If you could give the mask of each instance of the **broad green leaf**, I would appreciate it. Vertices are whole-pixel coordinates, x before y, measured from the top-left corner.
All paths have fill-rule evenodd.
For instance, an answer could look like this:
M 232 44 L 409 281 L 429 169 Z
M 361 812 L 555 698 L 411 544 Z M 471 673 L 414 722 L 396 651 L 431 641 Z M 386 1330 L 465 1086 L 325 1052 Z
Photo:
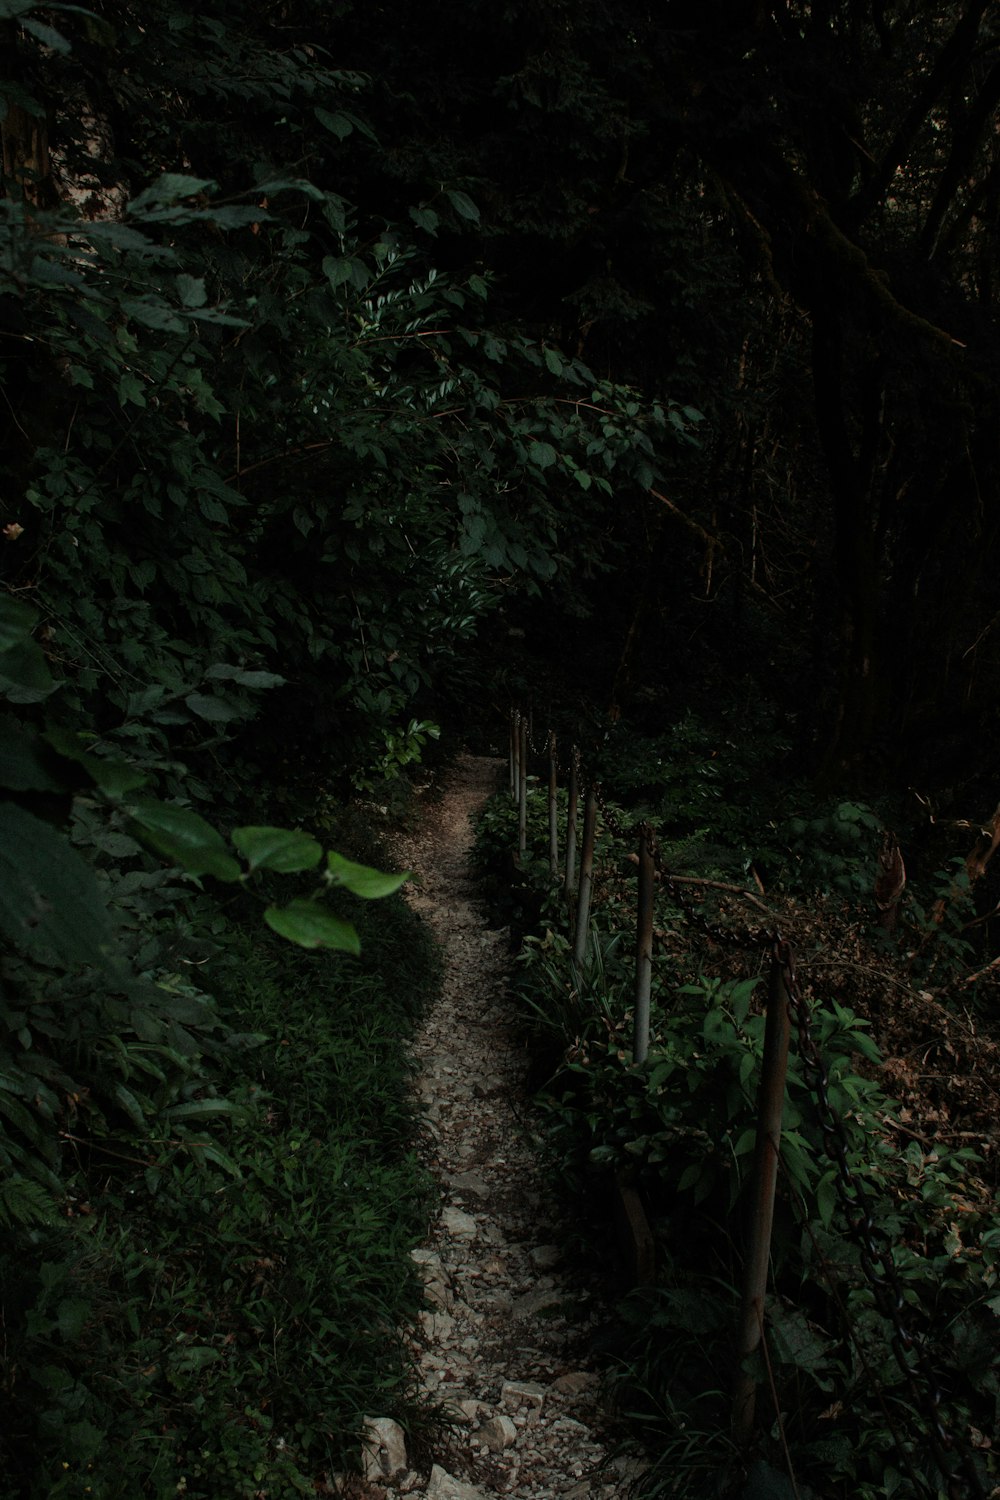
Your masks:
M 50 764 L 52 757 L 46 758 L 46 748 L 35 733 L 9 715 L 1 715 L 0 720 L 0 786 L 17 791 L 66 791 L 65 783 L 56 778 Z
M 113 955 L 114 935 L 103 896 L 93 871 L 59 831 L 19 806 L 0 802 L 0 927 L 17 946 L 45 963 L 54 961 L 67 965 L 87 962 L 105 965 Z
M 535 440 L 531 445 L 529 451 L 529 460 L 539 468 L 545 469 L 553 465 L 557 460 L 558 455 L 555 449 L 551 444 Z
M 188 873 L 195 876 L 209 875 L 226 882 L 237 882 L 241 876 L 240 867 L 230 854 L 221 835 L 198 815 L 187 809 L 150 799 L 143 799 L 133 804 L 129 827 L 136 837 L 157 853 L 173 861 Z
M 183 1143 L 193 1159 L 199 1166 L 203 1166 L 206 1162 L 214 1164 L 239 1181 L 243 1180 L 242 1173 L 238 1165 L 229 1154 L 221 1150 L 215 1143 L 202 1141 L 184 1141 Z
M 0 597 L 0 692 L 14 702 L 25 703 L 39 702 L 49 696 L 56 688 L 42 650 L 31 638 L 31 631 L 39 616 L 34 609 L 8 597 Z
M 556 351 L 550 348 L 546 348 L 544 352 L 545 363 L 550 373 L 556 376 L 560 376 L 563 372 L 564 368 L 564 362 L 560 354 Z
M 187 308 L 200 308 L 204 306 L 207 300 L 207 295 L 204 278 L 195 277 L 185 273 L 177 274 L 175 282 L 180 300 L 183 306 Z
M 264 869 L 287 873 L 315 868 L 322 858 L 322 846 L 309 835 L 301 831 L 270 827 L 242 827 L 233 831 L 232 842 L 248 863 L 251 870 Z
M 216 664 L 209 668 L 204 675 L 206 680 L 223 680 L 232 681 L 242 686 L 261 689 L 285 685 L 287 678 L 275 673 L 261 670 L 248 670 L 224 664 Z
M 165 173 L 129 203 L 128 210 L 132 211 L 152 205 L 200 195 L 209 189 L 213 189 L 216 185 L 212 179 L 205 179 L 177 173 Z
M 313 109 L 315 117 L 323 126 L 340 140 L 344 139 L 353 132 L 352 122 L 343 114 L 339 112 L 331 112 L 317 106 Z
M 463 218 L 469 221 L 478 222 L 480 218 L 480 212 L 478 207 L 468 195 L 459 190 L 447 190 L 447 196 L 456 212 Z
M 65 55 L 71 51 L 70 43 L 62 34 L 50 26 L 31 18 L 22 17 L 21 24 L 25 30 L 32 34 L 47 47 L 54 52 Z
M 239 1113 L 239 1108 L 233 1101 L 223 1098 L 202 1098 L 188 1101 L 169 1107 L 162 1111 L 164 1117 L 174 1122 L 191 1119 L 204 1119 L 225 1116 L 232 1116 Z
M 306 949 L 328 948 L 348 952 L 355 955 L 360 954 L 360 941 L 353 925 L 334 916 L 317 903 L 306 899 L 300 899 L 283 908 L 272 906 L 265 911 L 264 919 L 268 926 L 279 935 Z
M 147 1124 L 144 1110 L 133 1092 L 125 1087 L 121 1082 L 116 1083 L 112 1092 L 115 1099 L 132 1121 L 140 1130 L 144 1130 Z
M 92 1303 L 82 1298 L 70 1297 L 62 1300 L 59 1304 L 57 1312 L 58 1331 L 62 1339 L 68 1342 L 74 1342 L 79 1339 L 93 1311 Z
M 409 210 L 409 216 L 417 227 L 432 235 L 436 234 L 439 224 L 439 217 L 433 209 L 423 206 L 412 206 Z
M 127 371 L 119 378 L 118 389 L 119 401 L 123 406 L 127 401 L 144 408 L 147 404 L 143 385 L 139 378 L 131 371 Z
M 151 296 L 144 296 L 137 298 L 125 298 L 120 304 L 123 312 L 145 326 L 157 330 L 171 332 L 184 332 L 186 327 L 185 322 L 169 304 L 159 297 Z
M 79 764 L 98 788 L 106 795 L 115 799 L 146 784 L 148 777 L 123 761 L 104 759 L 92 753 L 81 745 L 78 736 L 72 732 L 59 726 L 52 726 L 43 732 L 42 738 L 60 755 Z
M 211 695 L 192 693 L 185 697 L 184 701 L 187 707 L 197 716 L 210 722 L 224 723 L 229 722 L 235 718 L 245 717 L 243 710 L 221 698 Z
M 0 653 L 31 638 L 31 632 L 39 617 L 37 611 L 32 607 L 4 595 L 0 599 Z
M 254 189 L 255 194 L 272 196 L 279 192 L 288 191 L 298 192 L 314 201 L 324 202 L 328 195 L 313 183 L 304 178 L 279 178 L 257 184 Z M 268 217 L 260 209 L 250 211 L 259 219 Z
M 387 874 L 349 860 L 331 850 L 327 855 L 328 872 L 331 883 L 344 887 L 356 895 L 368 899 L 378 899 L 391 894 L 409 879 L 409 871 L 398 874 Z
M 322 269 L 334 290 L 352 280 L 354 264 L 353 259 L 328 256 L 322 261 Z

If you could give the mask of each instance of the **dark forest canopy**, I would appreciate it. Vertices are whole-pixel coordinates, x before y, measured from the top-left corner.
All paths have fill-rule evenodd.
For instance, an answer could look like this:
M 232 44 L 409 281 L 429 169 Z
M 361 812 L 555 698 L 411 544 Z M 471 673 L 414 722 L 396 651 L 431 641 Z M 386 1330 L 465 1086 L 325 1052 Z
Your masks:
M 186 619 L 252 607 L 257 626 L 227 617 L 225 629 L 275 663 L 275 622 L 310 637 L 305 659 L 336 658 L 344 724 L 374 713 L 405 721 L 436 650 L 405 603 L 385 621 L 385 591 L 396 589 L 399 492 L 420 535 L 425 590 L 450 592 L 452 633 L 521 582 L 554 578 L 550 609 L 589 610 L 588 574 L 599 568 L 606 676 L 594 696 L 619 695 L 667 655 L 682 685 L 689 638 L 721 682 L 747 672 L 788 708 L 810 683 L 810 716 L 831 770 L 910 743 L 919 762 L 973 743 L 991 727 L 998 663 L 994 644 L 997 450 L 995 358 L 998 30 L 991 6 L 478 5 L 243 8 L 101 7 L 93 16 L 16 4 L 8 5 L 4 153 L 10 252 L 6 307 L 8 522 L 27 528 L 5 555 L 10 583 L 30 599 L 39 544 L 53 564 L 52 514 L 96 473 L 78 454 L 105 446 L 85 525 L 102 531 L 159 450 L 160 517 L 200 474 L 204 531 L 217 537 L 238 517 L 239 547 L 210 586 L 181 560 L 212 555 L 203 538 L 180 555 L 131 513 L 109 579 L 124 635 L 149 622 L 176 647 Z M 599 382 L 636 387 L 642 416 L 614 397 L 585 431 L 550 418 Z M 72 245 L 41 232 L 73 212 L 85 220 L 95 274 L 73 267 Z M 689 429 L 685 406 L 705 414 L 698 450 L 655 434 L 664 412 Z M 339 336 L 374 316 L 390 322 L 368 339 Z M 197 189 L 153 188 L 163 172 L 198 179 Z M 47 341 L 30 332 L 39 317 L 63 320 Z M 323 636 L 302 601 L 322 593 Z M 384 424 L 391 401 L 408 413 Z

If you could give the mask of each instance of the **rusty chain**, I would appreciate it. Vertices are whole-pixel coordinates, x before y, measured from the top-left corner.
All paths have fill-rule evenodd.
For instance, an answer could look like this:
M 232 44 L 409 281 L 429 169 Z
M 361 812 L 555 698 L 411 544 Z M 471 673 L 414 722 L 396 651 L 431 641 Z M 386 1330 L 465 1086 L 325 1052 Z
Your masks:
M 906 1321 L 904 1293 L 889 1246 L 880 1242 L 870 1197 L 849 1159 L 848 1143 L 842 1123 L 829 1098 L 829 1076 L 812 1032 L 811 1010 L 799 984 L 791 944 L 769 929 L 745 924 L 738 928 L 713 922 L 663 863 L 654 830 L 646 823 L 647 838 L 657 873 L 687 922 L 721 946 L 770 950 L 773 961 L 781 966 L 791 1023 L 795 1030 L 806 1081 L 816 1101 L 825 1151 L 835 1169 L 835 1186 L 851 1239 L 859 1252 L 861 1270 L 877 1308 L 893 1329 L 889 1346 L 927 1429 L 933 1458 L 947 1486 L 948 1500 L 986 1500 L 986 1494 L 968 1446 L 949 1428 L 942 1411 L 942 1393 L 924 1341 L 911 1330 Z M 599 782 L 590 781 L 603 821 L 613 838 L 625 844 L 633 843 L 636 830 L 625 827 L 604 797 Z M 581 753 L 574 745 L 573 758 L 578 772 L 581 764 Z

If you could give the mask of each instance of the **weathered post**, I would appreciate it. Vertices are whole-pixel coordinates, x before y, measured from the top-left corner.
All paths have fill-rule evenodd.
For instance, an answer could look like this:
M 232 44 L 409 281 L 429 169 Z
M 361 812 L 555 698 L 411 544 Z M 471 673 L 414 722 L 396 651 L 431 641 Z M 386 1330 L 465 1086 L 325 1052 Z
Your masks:
M 558 826 L 556 737 L 554 731 L 549 732 L 549 781 L 548 800 L 550 873 L 554 880 L 558 874 Z
M 513 756 L 513 773 L 512 800 L 517 801 L 519 797 L 521 754 L 521 732 L 522 716 L 519 709 L 515 709 L 513 713 L 512 734 Z
M 568 907 L 571 901 L 575 882 L 576 865 L 578 792 L 578 776 L 579 758 L 577 749 L 574 745 L 571 750 L 567 808 L 566 853 L 564 895 Z
M 519 725 L 519 770 L 518 793 L 518 841 L 519 857 L 524 858 L 526 850 L 527 763 L 528 745 L 528 720 L 522 714 Z
M 511 801 L 516 800 L 518 793 L 518 769 L 517 765 L 518 749 L 517 711 L 512 706 L 509 713 L 509 776 Z
M 639 826 L 637 919 L 636 966 L 633 1060 L 636 1065 L 646 1060 L 649 1044 L 653 925 L 654 871 L 650 825 L 644 822 Z
M 755 1149 L 752 1210 L 743 1278 L 741 1321 L 736 1352 L 739 1366 L 733 1404 L 733 1433 L 738 1442 L 745 1445 L 752 1436 L 757 1388 L 751 1374 L 741 1367 L 759 1345 L 763 1336 L 764 1312 L 776 1181 L 780 1144 L 790 1030 L 789 1005 L 782 964 L 774 957 L 770 973 Z
M 586 951 L 590 911 L 597 808 L 596 788 L 592 784 L 588 790 L 585 805 L 580 875 L 572 960 L 574 975 L 581 974 Z

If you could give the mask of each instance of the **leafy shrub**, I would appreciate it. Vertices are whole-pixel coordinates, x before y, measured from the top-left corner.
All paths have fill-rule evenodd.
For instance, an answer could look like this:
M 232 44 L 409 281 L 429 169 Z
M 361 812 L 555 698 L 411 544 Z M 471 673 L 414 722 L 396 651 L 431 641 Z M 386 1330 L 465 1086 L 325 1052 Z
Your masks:
M 173 1136 L 165 1114 L 160 1135 L 122 1129 L 92 1140 L 73 1130 L 65 1173 L 66 1205 L 57 1223 L 17 1231 L 2 1260 L 6 1338 L 5 1494 L 121 1496 L 216 1495 L 304 1494 L 355 1459 L 361 1416 L 376 1407 L 406 1420 L 413 1392 L 396 1329 L 421 1303 L 407 1254 L 425 1224 L 430 1186 L 411 1149 L 412 1124 L 401 1045 L 437 976 L 437 959 L 415 919 L 397 898 L 379 909 L 378 932 L 364 957 L 331 961 L 280 945 L 255 928 L 225 931 L 199 973 L 215 1007 L 218 1040 L 190 1106 L 189 1139 Z M 225 1116 L 210 1104 L 212 1088 L 230 1105 Z M 375 937 L 365 913 L 362 930 Z
M 573 973 L 561 907 L 542 858 L 548 831 L 537 796 L 529 801 L 529 856 L 517 863 L 518 879 L 533 892 L 538 925 L 523 938 L 514 988 L 550 1063 L 540 1105 L 561 1167 L 586 1190 L 593 1173 L 623 1172 L 641 1185 L 658 1240 L 661 1278 L 622 1309 L 617 1397 L 654 1439 L 655 1462 L 636 1483 L 637 1495 L 701 1495 L 712 1482 L 725 1494 L 786 1493 L 784 1453 L 791 1453 L 799 1484 L 822 1496 L 911 1494 L 906 1466 L 924 1471 L 922 1416 L 892 1354 L 893 1326 L 877 1307 L 838 1188 L 838 1169 L 795 1045 L 790 1059 L 772 1257 L 774 1288 L 769 1304 L 767 1366 L 759 1365 L 762 1415 L 770 1386 L 778 1403 L 775 1428 L 761 1431 L 750 1468 L 729 1440 L 732 1333 L 764 1027 L 758 978 L 684 971 L 691 963 L 673 940 L 655 959 L 649 1053 L 642 1065 L 632 1063 L 634 898 L 629 893 L 627 852 L 605 830 L 598 844 L 598 897 L 588 964 Z M 898 1146 L 899 1107 L 878 1086 L 879 1055 L 862 1019 L 834 997 L 815 1000 L 811 1030 L 824 1064 L 827 1094 L 850 1170 L 874 1205 L 873 1241 L 889 1249 L 902 1290 L 902 1317 L 917 1333 L 949 1394 L 948 1418 L 956 1432 L 972 1434 L 975 1462 L 986 1481 L 986 1450 L 975 1434 L 990 1432 L 1000 1391 L 995 1339 L 997 1248 L 991 1203 L 975 1152 Z M 860 804 L 842 802 L 824 810 L 805 799 L 812 815 L 772 825 L 769 837 L 790 856 L 788 886 L 859 894 L 870 886 L 868 855 L 879 820 Z M 502 797 L 482 816 L 479 845 L 495 870 L 516 838 L 516 810 Z M 680 915 L 660 887 L 653 928 L 667 933 Z M 612 818 L 626 826 L 633 815 L 612 808 Z M 709 832 L 694 827 L 692 848 Z

